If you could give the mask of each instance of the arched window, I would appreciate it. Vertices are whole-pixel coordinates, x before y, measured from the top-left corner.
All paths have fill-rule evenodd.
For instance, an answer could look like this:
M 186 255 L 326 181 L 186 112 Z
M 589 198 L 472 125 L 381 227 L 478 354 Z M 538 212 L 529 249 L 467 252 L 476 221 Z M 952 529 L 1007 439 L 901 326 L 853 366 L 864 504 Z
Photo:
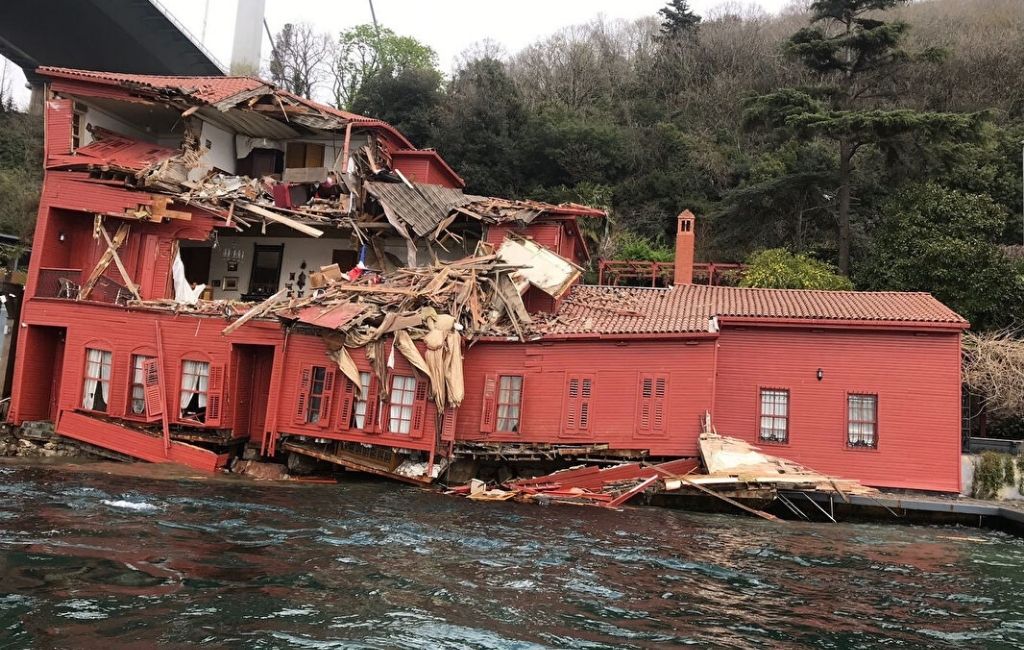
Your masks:
M 179 386 L 179 418 L 182 422 L 201 424 L 208 426 L 219 426 L 221 422 L 222 393 L 224 378 L 224 365 L 212 363 L 209 357 L 201 353 L 189 353 L 182 358 Z
M 85 346 L 85 366 L 83 374 L 83 389 L 82 408 L 87 410 L 105 413 L 109 411 L 110 389 L 110 383 L 112 368 L 112 346 L 106 341 L 92 341 Z

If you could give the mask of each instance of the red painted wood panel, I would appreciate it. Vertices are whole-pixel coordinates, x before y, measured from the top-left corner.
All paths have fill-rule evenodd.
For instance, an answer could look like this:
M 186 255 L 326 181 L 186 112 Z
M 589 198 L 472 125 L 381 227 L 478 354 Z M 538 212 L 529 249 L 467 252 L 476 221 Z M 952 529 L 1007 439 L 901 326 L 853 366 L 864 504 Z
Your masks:
M 701 415 L 711 407 L 714 349 L 712 340 L 689 345 L 680 341 L 624 342 L 607 341 L 534 344 L 477 343 L 465 356 L 466 397 L 460 410 L 456 427 L 456 439 L 553 443 L 607 443 L 615 449 L 648 450 L 655 455 L 695 455 Z M 520 375 L 524 377 L 521 427 L 519 433 L 481 433 L 480 426 L 483 404 L 483 389 L 488 374 L 501 375 Z M 653 432 L 641 428 L 636 407 L 644 373 L 661 373 L 670 379 L 664 414 L 665 430 Z M 588 432 L 576 431 L 566 438 L 565 396 L 567 375 L 593 376 Z
M 878 486 L 958 492 L 960 485 L 960 413 L 959 334 L 951 333 L 921 334 L 859 331 L 751 328 L 745 330 L 726 328 L 721 332 L 714 420 L 719 433 L 753 442 L 766 450 L 820 471 Z M 848 392 L 878 394 L 878 449 L 851 448 L 846 444 L 847 396 Z M 788 444 L 759 443 L 757 415 L 760 387 L 784 388 L 790 391 Z M 817 369 L 823 369 L 823 381 L 816 380 Z
M 388 405 L 384 403 L 381 415 L 381 431 L 365 431 L 349 427 L 341 421 L 342 412 L 346 407 L 343 399 L 334 399 L 331 406 L 329 423 L 325 426 L 315 423 L 296 422 L 300 391 L 299 373 L 301 368 L 316 364 L 331 370 L 334 362 L 327 357 L 327 348 L 320 336 L 304 334 L 292 334 L 289 339 L 285 363 L 286 373 L 277 401 L 281 406 L 281 416 L 278 421 L 278 432 L 319 438 L 366 443 L 427 451 L 432 448 L 435 435 L 437 409 L 429 399 L 423 408 L 423 431 L 421 436 L 387 432 L 388 414 Z M 402 355 L 396 352 L 394 373 L 407 376 L 418 376 Z M 351 350 L 352 357 L 360 371 L 370 371 L 370 366 L 363 350 Z M 348 383 L 348 379 L 337 372 L 335 381 Z M 343 385 L 337 385 L 334 390 L 336 396 L 345 389 Z
M 157 463 L 177 463 L 199 470 L 212 472 L 225 465 L 228 457 L 196 446 L 172 440 L 169 449 L 165 449 L 163 439 L 111 422 L 97 419 L 81 413 L 71 412 L 64 412 L 55 430 L 61 435 L 150 462 Z

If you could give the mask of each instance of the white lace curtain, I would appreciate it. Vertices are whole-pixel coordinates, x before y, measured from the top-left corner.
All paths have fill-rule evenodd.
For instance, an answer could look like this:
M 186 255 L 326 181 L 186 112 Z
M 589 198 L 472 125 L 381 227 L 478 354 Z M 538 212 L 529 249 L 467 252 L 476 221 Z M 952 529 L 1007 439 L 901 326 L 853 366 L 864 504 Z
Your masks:
M 87 364 L 83 398 L 83 407 L 87 409 L 105 410 L 105 406 L 109 401 L 109 385 L 111 369 L 111 352 L 87 348 L 86 360 Z M 97 392 L 102 400 L 97 402 Z
M 186 360 L 183 365 L 182 378 L 182 388 L 180 398 L 180 408 L 184 411 L 189 405 L 194 395 L 198 393 L 197 408 L 202 409 L 207 406 L 207 394 L 209 371 L 209 366 L 208 362 Z

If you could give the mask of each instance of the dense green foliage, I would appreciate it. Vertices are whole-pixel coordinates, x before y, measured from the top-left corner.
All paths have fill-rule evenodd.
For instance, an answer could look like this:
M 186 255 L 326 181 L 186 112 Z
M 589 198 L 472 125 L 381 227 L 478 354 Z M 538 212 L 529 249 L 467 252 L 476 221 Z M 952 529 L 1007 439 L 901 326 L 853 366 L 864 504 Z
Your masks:
M 882 206 L 882 217 L 876 228 L 874 243 L 863 267 L 863 284 L 865 288 L 928 291 L 967 318 L 979 329 L 1007 326 L 1024 317 L 1024 283 L 1016 266 L 995 242 L 1006 227 L 1006 210 L 988 195 L 967 193 L 930 183 L 906 185 Z
M 671 0 L 655 15 L 633 22 L 596 21 L 563 29 L 511 56 L 486 45 L 464 55 L 451 77 L 442 75 L 432 49 L 410 38 L 364 24 L 334 35 L 307 25 L 291 25 L 276 36 L 271 71 L 274 80 L 296 92 L 333 100 L 337 105 L 392 122 L 420 147 L 435 147 L 468 182 L 468 192 L 590 203 L 610 209 L 608 224 L 584 223 L 593 251 L 605 256 L 668 259 L 677 214 L 686 207 L 698 214 L 698 260 L 745 261 L 764 249 L 785 249 L 788 261 L 816 260 L 847 269 L 857 289 L 929 290 L 981 327 L 996 327 L 1023 320 L 1020 254 L 1006 255 L 1006 245 L 1022 243 L 1021 144 L 1024 134 L 1024 19 L 1019 0 L 815 0 L 776 16 L 738 8 L 698 17 L 685 0 Z M 28 233 L 39 174 L 38 123 L 7 111 L 0 129 L 0 229 Z M 790 279 L 764 277 L 749 282 L 790 286 Z M 781 260 L 784 254 L 774 250 L 755 260 Z
M 783 249 L 766 249 L 752 256 L 748 262 L 749 266 L 741 281 L 741 286 L 767 288 L 835 290 L 853 290 L 853 284 L 847 277 L 837 274 L 836 269 L 830 265 L 802 254 L 796 254 Z
M 14 111 L 10 107 L 0 108 L 0 198 L 0 233 L 15 235 L 28 242 L 32 233 L 38 204 L 42 173 L 42 118 Z M 0 263 L 7 264 L 11 255 L 17 256 L 20 252 L 3 246 L 0 250 Z
M 1018 484 L 1015 472 L 1015 461 L 1013 456 L 992 451 L 984 451 L 974 462 L 974 472 L 971 490 L 971 496 L 980 499 L 990 499 L 995 498 L 1003 487 L 1014 486 Z

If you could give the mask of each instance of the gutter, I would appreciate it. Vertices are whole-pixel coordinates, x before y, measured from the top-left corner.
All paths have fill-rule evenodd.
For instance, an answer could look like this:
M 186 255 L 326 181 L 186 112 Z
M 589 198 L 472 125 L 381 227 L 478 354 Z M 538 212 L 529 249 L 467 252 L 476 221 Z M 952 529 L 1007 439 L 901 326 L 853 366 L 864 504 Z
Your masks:
M 970 328 L 970 324 L 966 322 L 945 322 L 921 321 L 824 319 L 820 318 L 810 319 L 754 317 L 726 316 L 719 315 L 717 317 L 721 325 L 768 327 L 798 328 L 853 329 L 892 330 L 939 330 L 949 332 L 959 332 Z

